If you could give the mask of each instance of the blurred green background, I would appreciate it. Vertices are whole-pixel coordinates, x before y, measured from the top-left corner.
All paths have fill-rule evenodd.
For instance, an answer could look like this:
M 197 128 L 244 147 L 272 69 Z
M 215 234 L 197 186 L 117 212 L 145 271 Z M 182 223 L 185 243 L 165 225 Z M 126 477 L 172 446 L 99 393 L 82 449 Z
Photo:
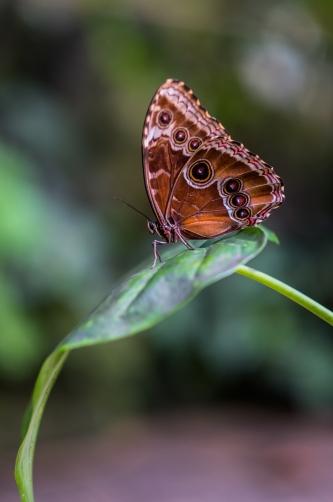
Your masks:
M 230 134 L 275 167 L 286 183 L 286 202 L 269 220 L 267 225 L 279 235 L 281 246 L 271 245 L 251 264 L 293 286 L 333 309 L 333 239 L 332 224 L 333 136 L 333 3 L 326 0 L 290 1 L 242 1 L 80 0 L 75 1 L 18 0 L 0 2 L 0 446 L 17 444 L 21 419 L 41 363 L 58 342 L 105 297 L 118 279 L 152 253 L 150 236 L 143 218 L 112 198 L 118 196 L 151 215 L 143 181 L 141 162 L 141 133 L 146 110 L 156 89 L 169 77 L 183 79 L 213 116 L 219 118 Z M 42 434 L 74 434 L 101 427 L 115 417 L 193 406 L 208 406 L 237 404 L 327 414 L 333 411 L 333 337 L 329 326 L 284 298 L 244 278 L 235 275 L 206 290 L 187 307 L 147 333 L 121 341 L 74 352 L 69 359 L 48 405 Z

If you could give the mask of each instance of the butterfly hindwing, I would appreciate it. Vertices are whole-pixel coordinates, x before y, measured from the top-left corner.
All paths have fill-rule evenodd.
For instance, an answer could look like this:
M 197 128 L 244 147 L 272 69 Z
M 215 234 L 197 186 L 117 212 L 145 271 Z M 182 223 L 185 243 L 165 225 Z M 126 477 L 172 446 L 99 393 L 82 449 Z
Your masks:
M 237 230 L 249 225 L 256 225 L 268 217 L 270 213 L 282 203 L 283 198 L 281 178 L 274 173 L 273 168 L 264 162 L 257 156 L 248 151 L 243 145 L 237 142 L 218 137 L 205 142 L 199 150 L 189 159 L 178 176 L 171 193 L 165 217 L 167 221 L 171 218 L 178 227 L 185 238 L 199 238 L 204 239 L 213 237 Z

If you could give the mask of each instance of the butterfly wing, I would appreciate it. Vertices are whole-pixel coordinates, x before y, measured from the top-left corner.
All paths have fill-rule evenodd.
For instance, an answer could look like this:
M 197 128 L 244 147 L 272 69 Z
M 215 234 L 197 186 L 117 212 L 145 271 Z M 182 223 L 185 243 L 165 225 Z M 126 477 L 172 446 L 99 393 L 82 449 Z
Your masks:
M 152 100 L 147 113 L 143 130 L 142 146 L 144 174 L 146 189 L 155 214 L 161 224 L 165 222 L 165 216 L 171 192 L 176 179 L 186 163 L 207 139 L 218 136 L 227 139 L 229 135 L 219 121 L 210 116 L 193 93 L 184 83 L 177 80 L 168 79 L 157 91 Z
M 272 213 L 282 202 L 284 198 L 282 179 L 274 173 L 274 169 L 239 143 L 222 137 L 218 137 L 206 141 L 188 161 L 178 175 L 173 187 L 166 210 L 166 219 L 177 227 L 183 237 L 190 239 L 204 239 L 216 237 L 242 228 L 260 223 Z

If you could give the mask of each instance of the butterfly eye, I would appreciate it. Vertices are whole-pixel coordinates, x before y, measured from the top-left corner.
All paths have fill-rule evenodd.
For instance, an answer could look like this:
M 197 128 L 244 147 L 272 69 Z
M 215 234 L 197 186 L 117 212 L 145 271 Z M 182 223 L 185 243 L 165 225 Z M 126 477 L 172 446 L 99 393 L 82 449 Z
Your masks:
M 230 178 L 225 184 L 223 188 L 224 192 L 228 194 L 239 192 L 241 188 L 241 183 L 239 179 L 234 179 Z
M 212 169 L 210 165 L 206 162 L 202 160 L 201 160 L 196 163 L 192 165 L 189 171 L 189 176 L 194 182 L 199 183 L 204 183 L 210 180 L 212 176 Z
M 239 208 L 241 209 L 237 209 L 234 213 L 234 215 L 237 219 L 244 220 L 249 217 L 251 213 L 249 209 L 247 208 Z
M 165 127 L 169 125 L 171 121 L 172 118 L 170 112 L 163 110 L 165 111 L 161 111 L 158 117 L 159 124 L 163 127 Z
M 147 220 L 147 226 L 150 233 L 152 234 L 156 233 L 157 227 L 156 223 L 152 222 L 151 220 Z
M 230 202 L 230 204 L 234 207 L 240 207 L 245 206 L 248 202 L 248 197 L 244 194 L 240 193 L 231 197 Z
M 193 152 L 198 149 L 201 143 L 201 141 L 199 139 L 195 138 L 189 142 L 188 147 L 191 152 Z

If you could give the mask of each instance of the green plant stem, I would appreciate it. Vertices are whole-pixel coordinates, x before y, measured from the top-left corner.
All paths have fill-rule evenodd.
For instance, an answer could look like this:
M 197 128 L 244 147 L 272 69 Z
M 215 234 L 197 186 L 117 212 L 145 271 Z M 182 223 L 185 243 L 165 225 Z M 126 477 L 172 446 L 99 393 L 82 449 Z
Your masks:
M 244 265 L 237 267 L 236 272 L 239 274 L 247 277 L 265 285 L 289 298 L 330 324 L 333 325 L 333 312 L 324 307 L 307 296 L 280 281 L 269 276 L 263 273 Z

